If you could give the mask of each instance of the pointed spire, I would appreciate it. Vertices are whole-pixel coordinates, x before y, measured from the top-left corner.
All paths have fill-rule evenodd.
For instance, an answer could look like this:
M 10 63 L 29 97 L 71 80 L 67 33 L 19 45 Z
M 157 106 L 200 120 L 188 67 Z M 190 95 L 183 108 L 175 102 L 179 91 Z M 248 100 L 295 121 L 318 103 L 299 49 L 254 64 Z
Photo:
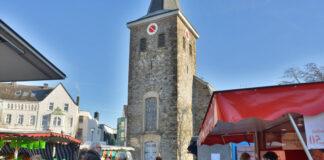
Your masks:
M 171 10 L 177 10 L 177 9 L 181 10 L 181 9 L 180 5 L 179 0 L 151 0 L 150 9 L 149 7 L 148 14 L 152 13 L 156 11 Z

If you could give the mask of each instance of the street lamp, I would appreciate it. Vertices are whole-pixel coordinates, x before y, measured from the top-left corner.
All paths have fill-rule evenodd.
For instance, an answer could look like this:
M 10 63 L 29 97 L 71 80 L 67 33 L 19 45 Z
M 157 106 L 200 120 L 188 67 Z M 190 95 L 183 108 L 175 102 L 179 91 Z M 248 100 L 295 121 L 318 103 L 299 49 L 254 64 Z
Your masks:
M 93 135 L 95 128 L 91 128 L 90 130 L 92 134 L 92 138 L 91 141 L 93 141 Z

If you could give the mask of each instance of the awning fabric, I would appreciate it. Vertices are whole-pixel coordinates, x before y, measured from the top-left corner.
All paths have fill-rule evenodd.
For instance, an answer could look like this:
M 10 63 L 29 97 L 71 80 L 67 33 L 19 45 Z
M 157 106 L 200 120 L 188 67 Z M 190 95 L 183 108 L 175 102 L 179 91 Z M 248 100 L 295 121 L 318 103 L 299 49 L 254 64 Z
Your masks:
M 33 139 L 37 140 L 42 139 L 47 139 L 52 141 L 67 142 L 72 142 L 77 144 L 81 144 L 81 141 L 70 136 L 62 134 L 52 132 L 48 132 L 30 133 L 19 133 L 5 132 L 1 132 L 0 130 L 0 138 L 3 139 L 9 140 L 14 139 Z
M 269 126 L 277 124 L 280 122 L 287 120 L 286 114 L 291 113 L 297 113 L 302 115 L 313 116 L 318 114 L 324 111 L 324 83 L 309 83 L 307 84 L 302 84 L 256 88 L 214 92 L 199 134 L 199 145 L 205 145 L 222 144 L 230 142 L 251 141 L 251 132 L 265 129 L 265 126 Z M 240 136 L 228 136 L 231 134 L 240 134 Z
M 53 160 L 53 148 L 55 145 L 55 149 L 56 153 L 54 157 L 58 159 L 59 160 L 65 159 L 68 160 L 76 160 L 78 157 L 79 150 L 79 146 L 75 144 L 71 144 L 65 145 L 61 144 L 49 143 L 50 144 L 46 144 L 46 148 L 44 149 L 34 149 L 20 148 L 18 152 L 20 156 L 22 154 L 26 156 L 24 157 L 31 157 L 35 155 L 41 155 L 43 159 L 49 160 Z M 0 153 L 2 155 L 9 154 L 13 154 L 15 151 L 15 149 L 10 147 L 10 145 L 11 144 L 7 143 L 1 148 Z

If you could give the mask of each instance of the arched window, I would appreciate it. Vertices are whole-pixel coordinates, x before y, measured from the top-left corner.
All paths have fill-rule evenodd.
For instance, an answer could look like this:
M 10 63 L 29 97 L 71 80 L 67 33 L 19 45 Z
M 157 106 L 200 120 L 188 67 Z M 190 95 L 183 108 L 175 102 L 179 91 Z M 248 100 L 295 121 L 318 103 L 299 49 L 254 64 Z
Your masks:
M 146 43 L 146 38 L 142 38 L 140 41 L 140 50 L 141 52 L 146 51 L 147 46 Z
M 145 101 L 145 131 L 156 131 L 157 127 L 157 98 L 155 97 L 150 97 L 152 98 L 147 98 Z

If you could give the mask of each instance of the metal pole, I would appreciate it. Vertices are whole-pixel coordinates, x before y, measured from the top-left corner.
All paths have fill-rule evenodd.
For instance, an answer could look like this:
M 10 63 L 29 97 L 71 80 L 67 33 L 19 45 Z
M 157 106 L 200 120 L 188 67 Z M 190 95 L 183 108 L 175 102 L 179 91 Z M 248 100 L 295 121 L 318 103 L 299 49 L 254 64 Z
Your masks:
M 296 132 L 299 139 L 308 158 L 309 160 L 313 160 L 313 159 L 303 139 L 303 138 L 300 133 L 299 129 L 298 129 L 296 124 L 293 118 L 289 112 L 288 115 L 288 116 L 292 125 L 293 125 L 295 132 Z
M 18 154 L 19 150 L 17 146 L 17 143 L 16 145 L 14 154 L 14 158 L 17 159 L 18 159 Z
M 254 144 L 255 148 L 254 146 L 255 150 L 255 159 L 258 160 L 259 160 L 259 144 L 258 133 L 259 132 L 255 131 L 254 136 Z

